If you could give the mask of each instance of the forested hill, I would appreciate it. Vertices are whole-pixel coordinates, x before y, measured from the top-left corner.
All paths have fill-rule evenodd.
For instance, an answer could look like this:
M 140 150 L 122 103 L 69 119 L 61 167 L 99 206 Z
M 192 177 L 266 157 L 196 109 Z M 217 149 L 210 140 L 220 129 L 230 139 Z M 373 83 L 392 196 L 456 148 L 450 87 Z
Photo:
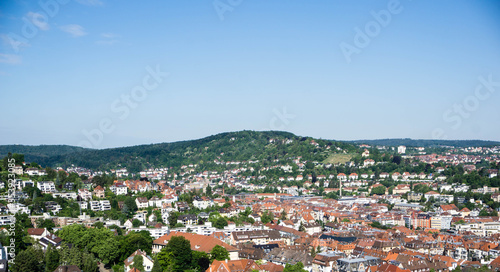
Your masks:
M 264 165 L 271 165 L 274 159 L 289 160 L 293 157 L 301 156 L 304 160 L 323 161 L 333 153 L 354 153 L 358 149 L 355 145 L 348 143 L 315 139 L 308 137 L 300 137 L 288 132 L 268 131 L 264 132 L 248 131 L 220 133 L 219 134 L 196 140 L 175 142 L 96 150 L 80 150 L 76 152 L 43 157 L 39 157 L 36 162 L 44 167 L 48 166 L 53 167 L 59 166 L 66 167 L 72 165 L 94 169 L 106 170 L 114 168 L 127 167 L 129 171 L 134 172 L 151 167 L 177 167 L 190 164 L 198 164 L 201 170 L 222 167 L 214 162 L 259 161 Z
M 363 144 L 383 146 L 396 146 L 403 145 L 409 147 L 438 147 L 442 146 L 465 147 L 477 147 L 496 146 L 500 145 L 500 142 L 495 141 L 473 140 L 428 140 L 416 139 L 402 138 L 400 139 L 387 139 L 367 140 L 363 140 L 347 141 L 349 142 L 359 144 Z
M 315 139 L 308 137 L 300 137 L 288 132 L 270 131 L 259 132 L 255 131 L 240 131 L 223 133 L 195 140 L 105 149 L 101 150 L 62 145 L 25 146 L 21 145 L 8 145 L 0 146 L 0 156 L 4 157 L 8 152 L 24 154 L 26 162 L 35 162 L 44 167 L 67 167 L 73 165 L 88 168 L 94 170 L 107 170 L 125 167 L 132 173 L 152 167 L 172 167 L 177 168 L 183 165 L 198 164 L 201 170 L 214 170 L 225 166 L 217 162 L 230 162 L 259 161 L 262 166 L 273 166 L 275 160 L 286 161 L 299 156 L 304 160 L 322 162 L 326 161 L 337 153 L 353 155 L 362 151 L 357 144 L 394 146 L 403 145 L 411 147 L 421 146 L 425 147 L 438 146 L 456 146 L 454 147 L 500 145 L 500 143 L 491 141 L 470 140 L 466 141 L 392 139 L 350 141 L 352 142 Z
M 36 146 L 26 145 L 0 145 L 0 156 L 2 157 L 6 156 L 9 152 L 14 153 L 23 154 L 27 162 L 37 162 L 49 158 L 49 157 L 81 152 L 87 150 L 91 150 L 84 148 L 75 146 L 63 145 L 40 145 Z

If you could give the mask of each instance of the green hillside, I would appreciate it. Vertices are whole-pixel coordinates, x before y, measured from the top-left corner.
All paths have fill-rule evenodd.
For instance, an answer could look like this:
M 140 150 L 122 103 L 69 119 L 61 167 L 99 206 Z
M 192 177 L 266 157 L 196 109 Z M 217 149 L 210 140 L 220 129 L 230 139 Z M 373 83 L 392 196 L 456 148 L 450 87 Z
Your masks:
M 288 132 L 272 131 L 259 132 L 255 131 L 240 131 L 223 133 L 195 140 L 105 149 L 99 150 L 63 145 L 46 145 L 36 146 L 8 145 L 0 146 L 0 156 L 5 156 L 8 152 L 24 154 L 27 162 L 36 162 L 44 167 L 48 166 L 53 167 L 59 166 L 66 167 L 72 165 L 79 166 L 95 170 L 107 170 L 120 167 L 126 167 L 130 172 L 135 172 L 152 167 L 169 167 L 178 168 L 183 165 L 198 164 L 201 170 L 227 169 L 235 166 L 220 164 L 215 162 L 258 161 L 264 166 L 273 165 L 273 160 L 287 161 L 300 156 L 303 160 L 327 163 L 342 163 L 350 160 L 358 154 L 360 150 L 357 144 L 364 143 L 372 145 L 378 145 L 395 146 L 399 145 L 432 147 L 443 146 L 454 146 L 458 147 L 473 146 L 489 146 L 499 144 L 498 142 L 473 140 L 467 141 L 425 140 L 399 139 L 365 140 L 346 142 L 300 137 Z
M 37 146 L 25 145 L 0 145 L 0 156 L 2 157 L 6 156 L 9 152 L 12 153 L 24 154 L 26 162 L 35 162 L 39 161 L 55 156 L 66 155 L 72 153 L 78 153 L 87 150 L 91 150 L 84 148 L 75 146 L 63 145 L 41 145 Z
M 288 159 L 299 156 L 306 160 L 323 161 L 334 153 L 349 152 L 354 152 L 358 149 L 354 145 L 347 143 L 314 139 L 307 137 L 300 137 L 288 132 L 270 131 L 263 132 L 249 131 L 233 132 L 223 133 L 196 140 L 135 146 L 97 150 L 87 150 L 75 149 L 75 152 L 67 152 L 49 156 L 39 156 L 37 161 L 40 165 L 54 167 L 59 166 L 66 167 L 72 164 L 87 168 L 105 170 L 122 166 L 134 172 L 150 167 L 172 167 L 177 168 L 183 165 L 198 164 L 201 169 L 214 169 L 226 167 L 215 163 L 215 161 L 254 161 L 258 160 L 265 165 L 276 159 Z M 318 145 L 312 145 L 313 139 Z M 327 150 L 327 146 L 334 147 Z

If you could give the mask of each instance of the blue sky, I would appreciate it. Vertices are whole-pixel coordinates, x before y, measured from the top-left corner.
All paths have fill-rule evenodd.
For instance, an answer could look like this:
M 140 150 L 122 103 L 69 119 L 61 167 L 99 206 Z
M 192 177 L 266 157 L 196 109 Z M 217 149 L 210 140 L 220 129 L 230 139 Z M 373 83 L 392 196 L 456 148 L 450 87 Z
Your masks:
M 101 148 L 195 139 L 227 131 L 250 130 L 285 130 L 299 135 L 342 140 L 387 138 L 432 138 L 500 140 L 500 5 L 498 1 L 305 1 L 218 0 L 214 1 L 169 1 L 45 0 L 45 6 L 36 1 L 1 1 L 0 6 L 0 108 L 3 114 L 0 124 L 0 144 L 65 144 Z

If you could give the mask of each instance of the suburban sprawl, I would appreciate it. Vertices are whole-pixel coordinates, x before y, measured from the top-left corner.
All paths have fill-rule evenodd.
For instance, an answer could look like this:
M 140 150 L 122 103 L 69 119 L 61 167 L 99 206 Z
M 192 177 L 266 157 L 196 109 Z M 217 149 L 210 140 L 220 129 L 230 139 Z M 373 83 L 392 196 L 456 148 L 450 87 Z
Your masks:
M 7 146 L 1 148 L 0 197 L 0 271 L 48 271 L 228 271 L 312 271 L 316 272 L 379 271 L 403 272 L 446 271 L 500 271 L 500 175 L 500 144 L 478 141 L 432 141 L 403 139 L 347 142 L 302 137 L 284 132 L 264 132 L 242 131 L 211 136 L 200 140 L 99 150 L 62 146 Z

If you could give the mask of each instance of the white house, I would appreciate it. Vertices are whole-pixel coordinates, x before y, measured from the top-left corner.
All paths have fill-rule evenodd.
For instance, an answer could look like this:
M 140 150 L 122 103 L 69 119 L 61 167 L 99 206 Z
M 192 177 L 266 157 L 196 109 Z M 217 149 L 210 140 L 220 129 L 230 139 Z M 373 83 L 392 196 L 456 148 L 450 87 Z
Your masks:
M 157 196 L 153 196 L 150 200 L 149 198 L 149 206 L 152 207 L 162 207 L 162 203 L 163 203 L 162 199 L 158 198 Z
M 133 227 L 132 220 L 133 219 L 129 219 L 124 223 L 124 227 L 127 229 L 129 229 Z
M 109 200 L 103 200 L 99 201 L 90 201 L 90 209 L 93 211 L 102 211 L 111 210 L 111 206 Z
M 125 185 L 117 183 L 111 186 L 110 185 L 110 189 L 114 194 L 119 195 L 126 195 L 128 191 L 128 189 Z
M 28 186 L 30 186 L 34 187 L 34 182 L 31 180 L 26 180 L 16 179 L 16 188 L 19 190 L 21 190 Z
M 84 201 L 80 201 L 76 202 L 80 205 L 80 208 L 86 210 L 84 209 L 88 209 L 88 202 Z
M 358 178 L 358 174 L 356 173 L 351 173 L 349 176 L 349 180 L 357 180 Z
M 365 167 L 370 166 L 375 164 L 375 161 L 372 159 L 366 159 L 365 161 L 364 159 L 363 166 Z
M 18 212 L 23 213 L 30 214 L 30 211 L 28 207 L 23 204 L 17 203 L 8 203 L 7 206 L 9 210 L 10 213 L 15 214 Z
M 85 189 L 79 189 L 78 192 L 78 194 L 81 198 L 82 199 L 86 201 L 91 200 L 92 198 L 92 194 L 89 190 Z
M 50 181 L 42 181 L 37 183 L 37 186 L 40 191 L 45 194 L 46 193 L 51 193 L 56 191 L 55 185 L 54 182 Z
M 99 201 L 90 201 L 90 209 L 93 211 L 100 211 L 100 205 Z
M 46 171 L 42 169 L 33 168 L 29 168 L 24 171 L 24 172 L 31 176 L 39 176 L 46 175 Z
M 337 175 L 337 179 L 340 181 L 346 181 L 347 179 L 347 178 L 346 174 L 342 173 L 340 173 Z
M 133 264 L 133 262 L 134 256 L 139 255 L 143 257 L 143 264 L 144 270 L 145 272 L 149 272 L 152 270 L 153 264 L 154 263 L 151 257 L 149 256 L 143 251 L 139 249 L 138 250 L 131 254 L 128 258 L 124 260 L 125 270 L 125 272 L 128 272 L 132 269 L 130 268 Z
M 52 194 L 54 198 L 60 197 L 61 198 L 76 200 L 77 198 L 77 194 L 74 192 L 57 192 L 59 193 L 54 193 Z
M 383 173 L 380 173 L 379 177 L 382 179 L 388 178 L 389 177 L 389 173 L 385 172 L 381 172 Z
M 135 201 L 138 209 L 144 209 L 149 207 L 149 202 L 147 198 L 145 197 L 137 197 Z
M 193 205 L 198 208 L 201 209 L 205 209 L 213 205 L 213 201 L 210 199 L 206 197 L 198 197 L 193 200 Z
M 110 200 L 101 200 L 100 202 L 101 210 L 104 211 L 111 210 L 111 205 L 109 201 Z
M 33 239 L 37 241 L 44 237 L 48 235 L 50 233 L 44 228 L 28 228 L 27 231 L 28 236 L 32 237 Z
M 23 175 L 23 168 L 24 167 L 20 166 L 17 165 L 13 167 L 13 173 L 17 175 Z
M 145 211 L 138 211 L 133 217 L 133 219 L 136 219 L 140 221 L 144 224 L 146 223 L 146 218 L 147 212 Z

